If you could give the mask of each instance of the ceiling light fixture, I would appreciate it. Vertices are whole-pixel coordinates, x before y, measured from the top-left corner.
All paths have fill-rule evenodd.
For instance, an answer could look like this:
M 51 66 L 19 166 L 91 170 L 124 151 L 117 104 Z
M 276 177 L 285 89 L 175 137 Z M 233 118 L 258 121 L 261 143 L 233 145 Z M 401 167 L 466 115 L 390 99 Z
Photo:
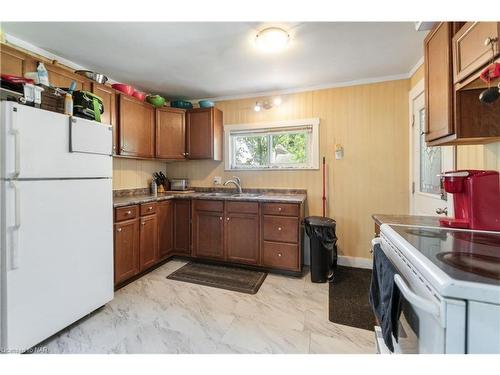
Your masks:
M 289 36 L 288 32 L 283 29 L 276 27 L 269 27 L 258 32 L 255 39 L 255 43 L 260 50 L 267 53 L 276 53 L 282 51 L 287 45 L 289 40 Z
M 272 99 L 266 99 L 263 101 L 258 101 L 255 103 L 254 110 L 256 112 L 260 112 L 262 109 L 267 110 L 271 109 L 271 108 L 280 106 L 282 103 L 282 98 L 278 96 Z

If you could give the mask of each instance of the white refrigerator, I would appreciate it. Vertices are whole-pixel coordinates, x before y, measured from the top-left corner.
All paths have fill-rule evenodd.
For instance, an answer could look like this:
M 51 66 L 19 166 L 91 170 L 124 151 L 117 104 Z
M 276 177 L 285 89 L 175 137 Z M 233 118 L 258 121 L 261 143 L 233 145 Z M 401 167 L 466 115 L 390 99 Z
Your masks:
M 112 129 L 108 125 L 25 106 L 12 102 L 1 101 L 0 156 L 1 195 L 0 200 L 0 229 L 1 233 L 0 280 L 1 299 L 0 318 L 0 352 L 14 353 L 26 351 L 81 318 L 105 304 L 113 298 L 112 165 Z

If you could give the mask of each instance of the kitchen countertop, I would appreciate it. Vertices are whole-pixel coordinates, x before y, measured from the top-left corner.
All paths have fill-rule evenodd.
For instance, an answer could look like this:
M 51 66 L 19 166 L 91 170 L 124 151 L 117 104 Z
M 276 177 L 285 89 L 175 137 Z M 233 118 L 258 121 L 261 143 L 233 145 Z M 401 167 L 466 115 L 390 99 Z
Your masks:
M 306 198 L 306 194 L 294 193 L 275 193 L 265 192 L 258 196 L 251 197 L 225 196 L 207 196 L 205 192 L 193 192 L 195 193 L 164 194 L 160 193 L 156 196 L 148 194 L 144 194 L 116 197 L 113 198 L 113 206 L 114 208 L 138 204 L 174 199 L 192 199 L 215 200 L 240 201 L 271 202 L 282 203 L 291 203 L 300 204 L 305 202 Z
M 405 215 L 397 215 L 377 214 L 373 214 L 372 217 L 376 224 L 380 225 L 385 224 L 394 224 L 411 225 L 433 227 L 440 227 L 439 221 L 439 217 L 431 216 Z

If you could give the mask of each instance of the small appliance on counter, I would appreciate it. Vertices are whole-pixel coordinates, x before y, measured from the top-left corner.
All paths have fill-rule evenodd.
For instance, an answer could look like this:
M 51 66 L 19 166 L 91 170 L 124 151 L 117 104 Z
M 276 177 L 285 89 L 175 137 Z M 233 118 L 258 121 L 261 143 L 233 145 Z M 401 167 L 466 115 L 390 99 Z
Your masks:
M 189 180 L 185 178 L 173 178 L 171 179 L 170 180 L 170 190 L 175 191 L 183 191 L 188 190 L 189 184 Z
M 459 170 L 442 173 L 441 177 L 443 181 L 443 185 L 446 192 L 453 194 L 455 218 L 440 218 L 440 225 L 445 227 L 460 228 L 476 230 L 500 231 L 500 181 L 499 172 L 495 171 L 479 170 Z

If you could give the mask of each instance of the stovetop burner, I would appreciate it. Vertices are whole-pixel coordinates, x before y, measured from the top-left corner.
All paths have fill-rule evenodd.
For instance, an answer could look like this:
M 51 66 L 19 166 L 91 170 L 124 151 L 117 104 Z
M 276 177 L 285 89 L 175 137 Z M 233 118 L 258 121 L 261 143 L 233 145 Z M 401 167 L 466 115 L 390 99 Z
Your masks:
M 445 263 L 457 268 L 463 271 L 473 273 L 485 277 L 494 278 L 492 279 L 500 280 L 500 258 L 490 256 L 471 253 L 457 252 L 444 252 L 436 255 L 438 259 L 439 259 Z
M 500 286 L 500 233 L 480 232 L 442 228 L 390 225 L 402 238 L 453 279 L 491 284 Z

